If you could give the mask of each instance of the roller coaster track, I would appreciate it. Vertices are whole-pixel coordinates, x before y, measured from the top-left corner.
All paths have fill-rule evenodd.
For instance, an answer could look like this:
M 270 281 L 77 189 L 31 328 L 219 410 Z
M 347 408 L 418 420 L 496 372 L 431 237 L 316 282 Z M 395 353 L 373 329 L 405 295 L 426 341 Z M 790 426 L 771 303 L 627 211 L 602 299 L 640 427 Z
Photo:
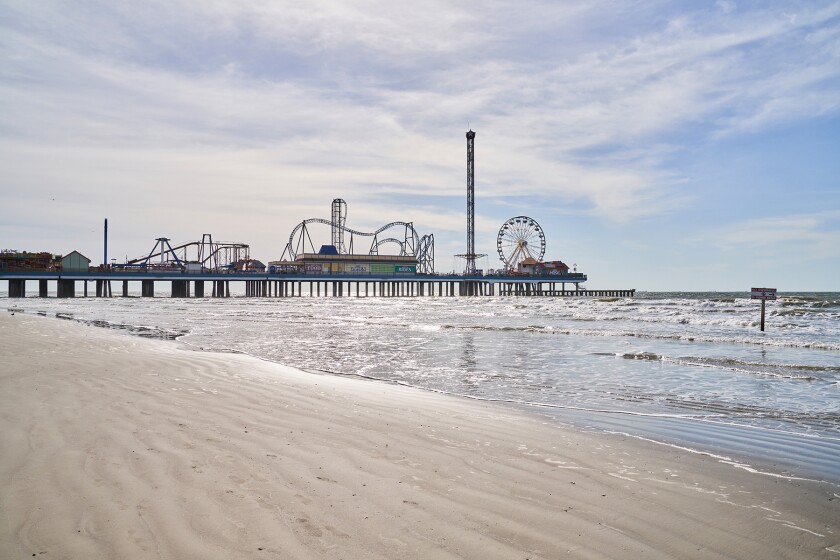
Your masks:
M 332 219 L 311 218 L 303 220 L 292 230 L 280 260 L 295 261 L 302 253 L 316 253 L 320 251 L 315 246 L 309 233 L 308 226 L 312 224 L 321 224 L 331 227 L 331 241 L 338 254 L 354 254 L 353 246 L 355 237 L 373 238 L 366 254 L 378 255 L 380 246 L 390 243 L 396 244 L 399 248 L 399 255 L 417 258 L 419 274 L 434 274 L 434 235 L 419 236 L 411 222 L 395 221 L 387 224 L 373 232 L 363 232 L 346 227 L 347 205 L 343 199 L 334 199 L 332 206 Z M 380 234 L 394 227 L 404 227 L 403 241 L 392 236 L 379 240 Z M 345 233 L 350 235 L 349 243 L 345 243 Z
M 368 254 L 378 254 L 378 246 L 388 241 L 396 241 L 401 247 L 401 254 L 409 256 L 417 256 L 417 252 L 420 245 L 420 238 L 411 222 L 398 221 L 389 223 L 373 232 L 361 232 L 333 222 L 329 220 L 318 218 L 312 218 L 301 221 L 292 231 L 282 257 L 291 260 L 295 260 L 299 254 L 306 252 L 318 253 L 307 230 L 308 224 L 323 224 L 350 234 L 350 240 L 347 250 L 349 254 L 353 253 L 354 236 L 373 238 Z M 379 234 L 391 228 L 403 226 L 405 230 L 405 242 L 390 237 L 380 242 L 378 238 Z
M 240 259 L 249 259 L 249 245 L 243 243 L 213 242 L 210 235 L 206 233 L 202 240 L 185 243 L 172 247 L 167 238 L 159 238 L 156 244 L 148 255 L 127 261 L 124 265 L 131 266 L 146 266 L 151 264 L 152 259 L 159 257 L 162 264 L 174 263 L 179 266 L 188 261 L 193 260 L 201 263 L 202 267 L 214 270 L 228 267 Z M 190 248 L 194 250 L 195 255 L 191 260 L 189 252 Z
M 400 247 L 400 256 L 406 256 L 405 243 L 395 238 L 385 238 L 387 239 L 379 240 L 376 244 L 372 249 L 372 254 L 378 254 L 379 247 L 388 243 L 394 243 Z

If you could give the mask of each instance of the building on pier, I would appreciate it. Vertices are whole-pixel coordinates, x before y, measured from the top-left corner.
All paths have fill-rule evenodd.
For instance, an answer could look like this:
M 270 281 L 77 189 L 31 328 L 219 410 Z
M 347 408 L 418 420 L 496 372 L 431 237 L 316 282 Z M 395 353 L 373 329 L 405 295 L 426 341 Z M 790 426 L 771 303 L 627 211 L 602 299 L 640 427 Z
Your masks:
M 539 276 L 567 276 L 569 273 L 569 266 L 559 260 L 555 261 L 539 262 L 531 256 L 518 263 L 516 272 L 518 275 Z
M 338 274 L 361 275 L 379 274 L 394 275 L 413 275 L 417 273 L 418 260 L 413 256 L 335 254 L 319 253 L 306 253 L 299 255 L 296 261 L 299 271 L 307 274 Z
M 61 268 L 62 272 L 87 272 L 90 266 L 91 260 L 80 253 L 74 250 L 61 258 Z
M 234 263 L 232 269 L 238 272 L 249 272 L 264 273 L 267 267 L 264 263 L 256 259 L 242 259 Z
M 414 275 L 418 273 L 418 258 L 413 255 L 392 255 L 340 253 L 334 245 L 322 245 L 318 253 L 301 253 L 297 255 L 294 261 L 283 260 L 269 262 L 268 273 L 273 274 L 335 275 L 353 275 L 358 276 L 381 275 Z
M 61 263 L 61 256 L 46 252 L 31 253 L 27 251 L 7 250 L 3 250 L 0 254 L 0 271 L 27 271 L 36 270 L 40 271 L 55 270 L 59 270 Z
M 267 271 L 270 274 L 300 274 L 300 265 L 295 261 L 277 260 L 275 261 L 269 261 Z
M 538 263 L 537 260 L 532 257 L 528 257 L 520 261 L 517 265 L 517 274 L 532 275 L 536 274 L 536 271 Z

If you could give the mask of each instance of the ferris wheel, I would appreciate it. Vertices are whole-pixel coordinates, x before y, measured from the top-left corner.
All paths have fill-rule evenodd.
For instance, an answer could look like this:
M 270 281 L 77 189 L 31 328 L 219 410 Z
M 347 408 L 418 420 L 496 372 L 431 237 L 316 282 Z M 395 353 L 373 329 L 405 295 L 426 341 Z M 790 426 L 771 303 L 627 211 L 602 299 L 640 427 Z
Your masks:
M 518 216 L 508 220 L 502 225 L 497 238 L 497 247 L 500 259 L 508 269 L 514 269 L 521 262 L 527 258 L 532 258 L 539 262 L 545 254 L 545 235 L 539 224 L 531 218 L 526 216 Z

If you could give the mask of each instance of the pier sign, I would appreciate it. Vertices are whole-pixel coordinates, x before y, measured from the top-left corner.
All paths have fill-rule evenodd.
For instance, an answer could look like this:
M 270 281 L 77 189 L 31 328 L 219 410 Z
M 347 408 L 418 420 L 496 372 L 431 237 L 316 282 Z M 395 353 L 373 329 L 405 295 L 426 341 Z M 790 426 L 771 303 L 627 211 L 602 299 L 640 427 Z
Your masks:
M 776 300 L 776 296 L 777 288 L 751 288 L 751 299 L 770 300 Z

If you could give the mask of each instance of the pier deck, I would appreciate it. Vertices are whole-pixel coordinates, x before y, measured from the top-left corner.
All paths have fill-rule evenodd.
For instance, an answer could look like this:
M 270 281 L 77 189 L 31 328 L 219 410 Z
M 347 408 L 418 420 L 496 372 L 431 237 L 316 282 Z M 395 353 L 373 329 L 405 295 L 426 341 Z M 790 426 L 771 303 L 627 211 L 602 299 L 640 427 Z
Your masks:
M 99 297 L 114 297 L 113 284 L 121 285 L 118 295 L 129 297 L 129 282 L 141 284 L 141 297 L 154 297 L 156 284 L 160 282 L 170 282 L 169 296 L 174 297 L 231 297 L 230 283 L 244 283 L 246 297 L 432 297 L 485 296 L 586 297 L 634 297 L 635 289 L 588 290 L 580 288 L 579 284 L 587 280 L 586 275 L 562 276 L 501 276 L 337 274 L 333 275 L 246 273 L 187 273 L 151 270 L 123 272 L 66 272 L 12 271 L 0 272 L 0 281 L 8 281 L 8 297 L 26 297 L 26 285 L 28 281 L 38 281 L 38 296 L 48 298 L 50 282 L 56 282 L 55 295 L 60 298 L 76 297 L 78 281 L 83 284 L 83 297 L 89 296 L 89 283 L 94 287 L 90 294 Z

